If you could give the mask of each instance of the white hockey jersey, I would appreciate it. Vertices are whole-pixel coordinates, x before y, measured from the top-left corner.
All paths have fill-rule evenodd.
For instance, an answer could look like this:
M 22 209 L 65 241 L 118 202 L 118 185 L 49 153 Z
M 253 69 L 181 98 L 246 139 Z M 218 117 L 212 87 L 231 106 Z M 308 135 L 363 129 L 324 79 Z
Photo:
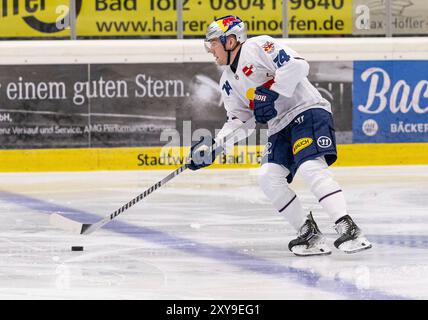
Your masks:
M 277 111 L 277 116 L 268 122 L 268 136 L 273 135 L 284 128 L 300 113 L 312 108 L 321 108 L 331 113 L 330 103 L 322 97 L 318 90 L 308 81 L 309 64 L 290 48 L 280 43 L 275 39 L 269 36 L 259 36 L 248 39 L 242 46 L 238 64 L 235 74 L 228 65 L 221 76 L 220 87 L 228 119 L 217 136 L 216 141 L 223 137 L 240 126 L 253 116 L 252 103 L 255 88 L 273 79 L 275 83 L 269 88 L 279 94 L 279 98 L 275 101 L 275 107 Z M 249 130 L 245 135 L 241 133 L 235 138 L 235 142 L 243 139 L 253 131 Z M 247 125 L 245 129 L 254 129 L 255 125 L 252 123 L 252 127 Z

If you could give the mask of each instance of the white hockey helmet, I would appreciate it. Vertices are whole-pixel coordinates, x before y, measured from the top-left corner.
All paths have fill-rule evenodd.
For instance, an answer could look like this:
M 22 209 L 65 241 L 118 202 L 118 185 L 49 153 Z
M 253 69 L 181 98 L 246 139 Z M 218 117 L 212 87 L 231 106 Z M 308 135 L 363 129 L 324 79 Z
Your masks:
M 229 15 L 217 19 L 210 24 L 207 29 L 205 41 L 205 48 L 209 53 L 211 48 L 210 41 L 211 40 L 218 38 L 225 48 L 227 36 L 231 35 L 235 35 L 238 42 L 241 43 L 245 42 L 247 39 L 247 33 L 245 25 L 243 21 L 239 17 L 231 15 Z

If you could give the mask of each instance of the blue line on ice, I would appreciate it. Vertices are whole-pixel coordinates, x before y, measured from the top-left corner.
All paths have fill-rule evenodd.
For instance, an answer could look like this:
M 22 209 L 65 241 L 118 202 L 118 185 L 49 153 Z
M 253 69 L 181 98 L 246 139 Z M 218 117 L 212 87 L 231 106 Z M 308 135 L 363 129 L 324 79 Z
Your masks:
M 175 250 L 179 250 L 188 254 L 211 259 L 240 268 L 244 270 L 277 277 L 295 281 L 299 284 L 342 296 L 351 299 L 387 300 L 402 299 L 410 299 L 408 297 L 392 294 L 375 289 L 369 289 L 359 288 L 355 285 L 341 279 L 328 279 L 317 273 L 297 268 L 282 265 L 273 261 L 223 248 L 197 242 L 190 239 L 179 237 L 149 228 L 134 225 L 116 220 L 109 223 L 103 228 L 130 237 L 131 237 L 154 243 L 158 245 L 162 245 Z M 16 204 L 45 214 L 49 214 L 55 212 L 60 212 L 73 219 L 86 223 L 91 223 L 100 219 L 100 217 L 85 211 L 75 209 L 55 204 L 42 200 L 19 194 L 4 191 L 0 191 L 0 200 Z

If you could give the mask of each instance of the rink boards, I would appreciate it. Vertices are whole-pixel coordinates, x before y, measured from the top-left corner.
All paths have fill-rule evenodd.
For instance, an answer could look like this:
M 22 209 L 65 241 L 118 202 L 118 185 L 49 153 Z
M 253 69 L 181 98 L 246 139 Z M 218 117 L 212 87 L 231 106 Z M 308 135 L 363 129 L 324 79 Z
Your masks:
M 190 145 L 195 129 L 203 128 L 211 132 L 218 131 L 226 118 L 217 82 L 221 73 L 204 50 L 200 39 L 186 40 L 133 40 L 121 41 L 121 47 L 114 41 L 4 41 L 0 46 L 0 172 L 31 171 L 131 170 L 172 169 L 183 163 L 189 148 L 177 149 L 163 153 L 160 147 L 166 143 L 165 136 L 177 138 L 173 145 Z M 295 49 L 309 61 L 311 68 L 308 78 L 331 103 L 333 107 L 339 156 L 336 166 L 428 164 L 428 79 L 425 71 L 428 67 L 428 37 L 412 38 L 375 38 L 281 39 L 284 43 Z M 260 146 L 237 152 L 234 157 L 225 158 L 210 168 L 258 167 L 265 142 L 260 139 L 249 144 Z
M 0 172 L 12 172 L 63 171 L 112 170 L 141 170 L 174 169 L 186 161 L 189 148 L 173 148 L 165 149 L 158 147 L 143 147 L 139 148 L 99 148 L 65 149 L 0 150 Z M 399 144 L 348 144 L 338 145 L 338 160 L 334 166 L 396 165 L 415 165 L 428 163 L 428 147 L 426 143 L 403 143 Z M 260 164 L 260 158 L 263 153 L 264 146 L 252 146 L 248 147 L 235 147 L 233 155 L 223 155 L 209 168 L 257 168 Z

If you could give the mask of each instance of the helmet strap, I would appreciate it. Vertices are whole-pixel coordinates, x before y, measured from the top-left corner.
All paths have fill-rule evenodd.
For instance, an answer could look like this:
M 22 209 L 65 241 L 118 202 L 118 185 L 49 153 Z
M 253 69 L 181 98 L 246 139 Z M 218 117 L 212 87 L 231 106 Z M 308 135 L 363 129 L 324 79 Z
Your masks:
M 231 56 L 232 50 L 226 50 L 227 54 L 227 61 L 226 65 L 230 65 L 231 61 Z
M 239 43 L 238 41 L 235 46 L 231 49 L 226 49 L 226 44 L 223 44 L 224 49 L 227 53 L 227 61 L 226 65 L 230 65 L 232 63 L 231 58 L 232 52 L 238 47 Z

